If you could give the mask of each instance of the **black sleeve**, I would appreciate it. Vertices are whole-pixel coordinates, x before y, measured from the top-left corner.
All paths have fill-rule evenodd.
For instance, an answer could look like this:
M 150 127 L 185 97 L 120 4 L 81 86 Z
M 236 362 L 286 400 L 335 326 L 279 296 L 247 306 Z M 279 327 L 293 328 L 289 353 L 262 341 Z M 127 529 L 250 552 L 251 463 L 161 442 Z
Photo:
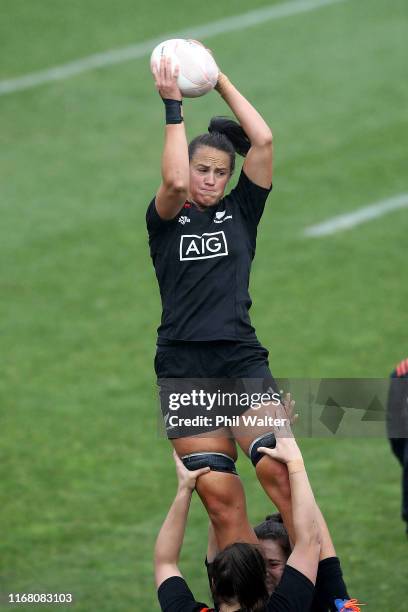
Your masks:
M 269 600 L 266 608 L 267 612 L 309 612 L 312 603 L 314 594 L 314 585 L 307 577 L 293 567 L 286 565 L 280 582 Z
M 208 562 L 207 557 L 205 559 L 205 564 L 207 572 L 208 580 L 210 589 L 211 591 L 212 583 L 212 572 L 213 564 L 212 562 Z
M 175 219 L 166 220 L 161 218 L 158 213 L 156 209 L 155 200 L 155 196 L 149 204 L 146 214 L 146 224 L 149 236 L 156 234 L 163 230 L 168 228 L 173 222 L 174 224 Z
M 163 582 L 158 589 L 158 597 L 162 612 L 198 612 L 203 609 L 207 608 L 206 604 L 197 602 L 184 579 L 178 576 L 172 576 Z
M 236 187 L 232 190 L 231 195 L 234 199 L 236 199 L 244 218 L 248 224 L 254 228 L 258 225 L 264 210 L 265 203 L 269 194 L 272 189 L 272 184 L 270 188 L 265 188 L 255 184 L 249 179 L 242 169 Z
M 408 375 L 398 376 L 396 369 L 391 375 L 387 401 L 386 421 L 388 438 L 393 439 L 403 438 L 408 436 Z
M 343 577 L 339 557 L 329 557 L 319 562 L 316 580 L 314 597 L 311 612 L 320 612 L 335 611 L 338 609 L 335 604 L 336 599 L 346 600 L 350 599 Z

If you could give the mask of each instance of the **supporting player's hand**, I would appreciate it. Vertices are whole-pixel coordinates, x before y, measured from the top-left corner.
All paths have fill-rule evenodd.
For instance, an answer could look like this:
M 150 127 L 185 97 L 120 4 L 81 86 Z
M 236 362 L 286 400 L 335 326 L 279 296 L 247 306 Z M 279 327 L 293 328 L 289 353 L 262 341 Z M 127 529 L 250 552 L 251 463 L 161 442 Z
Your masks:
M 276 447 L 272 449 L 264 447 L 259 447 L 258 452 L 262 453 L 282 462 L 287 463 L 294 460 L 303 460 L 301 452 L 294 437 L 291 427 L 298 417 L 298 414 L 295 414 L 295 402 L 292 398 L 290 393 L 286 393 L 281 403 L 277 408 L 275 414 L 275 419 L 280 419 L 283 424 L 279 427 L 274 428 L 276 440 Z
M 286 464 L 292 461 L 297 460 L 303 460 L 301 452 L 297 444 L 295 439 L 292 434 L 292 437 L 277 437 L 276 443 L 276 447 L 272 449 L 264 447 L 259 447 L 257 451 L 264 454 L 274 459 L 276 459 Z
M 171 57 L 161 57 L 159 66 L 153 62 L 152 67 L 152 71 L 155 82 L 156 88 L 163 99 L 182 100 L 182 95 L 177 83 L 177 78 L 179 74 L 179 67 L 176 67 L 173 72 Z
M 173 456 L 176 466 L 176 470 L 178 481 L 178 486 L 179 490 L 185 490 L 192 491 L 195 489 L 197 478 L 211 471 L 209 467 L 202 468 L 197 470 L 191 471 L 186 468 L 177 454 L 175 450 L 173 450 Z
M 282 402 L 284 410 L 286 413 L 286 417 L 288 418 L 290 425 L 291 425 L 297 421 L 299 415 L 295 412 L 295 400 L 292 399 L 291 394 L 292 393 L 286 393 Z

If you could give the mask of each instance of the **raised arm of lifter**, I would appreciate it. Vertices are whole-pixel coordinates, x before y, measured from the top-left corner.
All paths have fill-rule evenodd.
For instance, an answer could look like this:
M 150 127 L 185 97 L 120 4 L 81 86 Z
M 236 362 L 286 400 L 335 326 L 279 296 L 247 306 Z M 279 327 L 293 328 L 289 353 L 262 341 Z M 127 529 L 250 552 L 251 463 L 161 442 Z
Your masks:
M 251 147 L 246 157 L 243 167 L 245 174 L 256 184 L 262 187 L 270 188 L 272 180 L 272 156 L 273 152 L 272 143 L 272 134 L 271 130 L 260 114 L 229 80 L 224 73 L 220 72 L 216 88 L 230 108 L 246 133 L 251 143 Z
M 184 124 L 182 117 L 179 123 L 166 123 L 165 130 L 165 139 L 161 165 L 162 182 L 156 195 L 156 209 L 160 217 L 164 219 L 172 219 L 178 214 L 188 196 L 189 186 L 189 169 L 188 146 Z M 157 90 L 164 101 L 172 101 L 176 116 L 179 107 L 182 114 L 181 106 L 182 96 L 177 84 L 178 68 L 172 73 L 171 59 L 162 57 L 159 65 L 152 68 Z
M 211 470 L 207 467 L 194 471 L 188 471 L 180 460 L 175 451 L 173 451 L 173 455 L 176 465 L 176 469 L 178 481 L 178 487 L 177 492 L 166 518 L 161 528 L 155 544 L 155 553 L 154 558 L 156 586 L 158 587 L 168 578 L 172 576 L 181 576 L 178 563 L 183 541 L 185 529 L 191 498 L 196 482 L 197 478 L 205 474 Z
M 315 584 L 321 544 L 318 522 L 317 508 L 313 493 L 309 482 L 300 450 L 294 437 L 277 437 L 277 444 L 275 449 L 259 447 L 258 451 L 287 464 L 289 475 L 292 503 L 293 524 L 296 538 L 293 551 L 289 557 L 287 564 L 295 568 Z

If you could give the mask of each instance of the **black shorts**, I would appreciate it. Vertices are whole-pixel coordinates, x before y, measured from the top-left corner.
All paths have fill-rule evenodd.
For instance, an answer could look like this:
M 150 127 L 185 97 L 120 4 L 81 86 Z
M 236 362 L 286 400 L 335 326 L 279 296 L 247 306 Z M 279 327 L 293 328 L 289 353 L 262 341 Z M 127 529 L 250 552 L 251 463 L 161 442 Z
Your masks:
M 268 395 L 279 393 L 276 383 L 269 369 L 268 352 L 261 344 L 231 341 L 201 342 L 176 342 L 166 345 L 158 345 L 154 363 L 159 389 L 161 411 L 164 419 L 167 436 L 171 438 L 186 437 L 213 431 L 232 424 L 231 418 L 241 416 L 258 401 L 268 402 Z

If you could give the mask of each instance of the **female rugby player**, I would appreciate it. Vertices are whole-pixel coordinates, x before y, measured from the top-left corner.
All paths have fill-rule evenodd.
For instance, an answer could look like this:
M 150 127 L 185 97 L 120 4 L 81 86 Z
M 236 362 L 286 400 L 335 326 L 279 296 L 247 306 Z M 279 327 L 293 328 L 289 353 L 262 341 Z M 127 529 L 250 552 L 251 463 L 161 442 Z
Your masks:
M 218 612 L 235 612 L 241 610 L 248 612 L 328 612 L 361 612 L 357 600 L 349 598 L 327 526 L 313 496 L 301 453 L 294 438 L 278 438 L 276 449 L 260 448 L 260 452 L 267 454 L 266 462 L 277 459 L 286 465 L 289 475 L 293 503 L 292 507 L 295 543 L 279 579 L 272 589 L 268 589 L 267 570 L 261 547 L 246 543 L 234 543 L 220 552 L 215 551 L 216 543 L 210 539 L 207 555 L 212 563 L 209 574 L 212 596 Z M 174 451 L 178 484 L 177 493 L 157 538 L 155 548 L 155 577 L 159 601 L 163 612 L 211 612 L 206 604 L 196 601 L 181 573 L 178 565 L 192 493 L 200 479 L 207 476 L 208 467 L 193 471 L 187 470 Z M 211 558 L 213 551 L 216 558 Z
M 275 500 L 291 535 L 290 490 L 285 466 L 275 460 L 266 462 L 256 447 L 274 443 L 274 438 L 262 424 L 257 430 L 242 429 L 242 424 L 221 427 L 209 421 L 199 429 L 176 427 L 171 423 L 183 412 L 172 413 L 168 403 L 175 380 L 182 386 L 186 379 L 213 380 L 217 379 L 262 381 L 262 391 L 277 390 L 269 368 L 267 350 L 259 343 L 249 317 L 251 302 L 248 290 L 250 270 L 256 247 L 257 228 L 272 186 L 272 133 L 265 120 L 224 74 L 220 73 L 216 89 L 240 123 L 217 117 L 210 122 L 209 133 L 195 137 L 188 145 L 185 131 L 181 93 L 177 85 L 177 69 L 173 74 L 170 59 L 163 57 L 159 66 L 153 69 L 156 87 L 165 105 L 166 119 L 164 148 L 162 156 L 162 182 L 146 213 L 150 251 L 159 285 L 163 310 L 158 335 L 155 368 L 161 391 L 162 409 L 169 439 L 187 467 L 194 470 L 208 464 L 212 471 L 200 479 L 197 488 L 213 524 L 220 549 L 235 541 L 258 542 L 248 521 L 244 493 L 234 463 L 237 457 L 236 441 L 252 460 L 259 480 L 269 496 Z M 246 157 L 236 187 L 226 196 L 225 190 L 234 170 L 236 151 Z M 275 413 L 270 401 L 255 411 L 258 417 Z

